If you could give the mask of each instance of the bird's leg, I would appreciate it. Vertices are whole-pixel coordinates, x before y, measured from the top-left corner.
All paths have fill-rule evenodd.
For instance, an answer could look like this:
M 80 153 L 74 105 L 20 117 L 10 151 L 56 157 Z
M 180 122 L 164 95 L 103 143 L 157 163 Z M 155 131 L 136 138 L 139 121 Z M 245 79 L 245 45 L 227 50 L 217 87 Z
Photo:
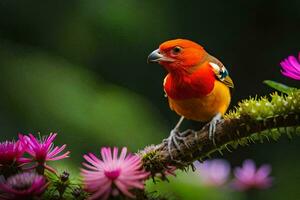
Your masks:
M 175 138 L 181 137 L 178 135 L 180 135 L 179 128 L 184 119 L 183 115 L 179 120 L 174 128 L 172 129 L 168 138 L 163 140 L 164 143 L 165 141 L 168 145 L 168 149 L 170 149 L 173 142 L 175 146 L 178 146 L 178 141 L 177 143 L 176 139 L 175 140 L 175 142 L 173 138 Z
M 209 124 L 209 139 L 212 140 L 213 144 L 216 145 L 215 141 L 216 127 L 217 123 L 221 120 L 221 115 L 222 117 L 221 113 L 217 113 L 212 119 L 209 123 L 208 126 Z
M 184 119 L 184 117 L 182 116 L 174 128 L 175 129 L 172 129 L 168 138 L 163 140 L 167 145 L 168 151 L 172 159 L 173 159 L 171 151 L 172 146 L 173 144 L 175 148 L 180 151 L 180 146 L 178 142 L 179 141 L 183 141 L 186 146 L 188 147 L 188 146 L 185 142 L 184 137 L 192 132 L 189 130 L 187 130 L 181 133 L 179 130 L 179 128 Z

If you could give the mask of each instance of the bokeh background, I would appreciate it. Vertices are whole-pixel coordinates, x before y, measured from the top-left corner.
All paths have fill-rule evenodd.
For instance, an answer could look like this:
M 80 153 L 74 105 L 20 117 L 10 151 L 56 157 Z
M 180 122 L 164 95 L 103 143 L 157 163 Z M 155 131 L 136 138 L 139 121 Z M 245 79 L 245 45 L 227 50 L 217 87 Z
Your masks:
M 149 144 L 158 143 L 167 135 L 178 119 L 177 115 L 169 110 L 167 102 L 163 96 L 162 81 L 166 73 L 159 65 L 147 65 L 146 60 L 149 53 L 165 40 L 176 38 L 187 38 L 200 43 L 213 55 L 220 59 L 229 70 L 236 86 L 234 93 L 232 105 L 249 96 L 265 95 L 273 91 L 261 82 L 269 78 L 299 88 L 299 82 L 290 80 L 280 74 L 279 62 L 285 57 L 291 54 L 297 54 L 300 49 L 300 0 L 246 1 L 223 1 L 219 0 L 201 1 L 181 1 L 97 0 L 41 0 L 1 0 L 0 7 L 0 139 L 16 138 L 18 132 L 47 134 L 51 132 L 59 132 L 58 144 L 67 143 L 73 157 L 68 161 L 70 165 L 78 166 L 82 160 L 81 155 L 89 151 L 98 152 L 101 146 L 128 146 L 131 151 L 136 151 Z M 300 162 L 299 158 L 300 138 L 295 138 L 291 141 L 283 137 L 278 143 L 271 142 L 238 149 L 232 153 L 225 153 L 224 158 L 229 160 L 232 166 L 240 165 L 245 158 L 253 158 L 258 164 L 269 163 L 274 167 L 272 174 L 275 178 L 274 186 L 268 190 L 240 194 L 221 190 L 217 196 L 214 189 L 203 189 L 196 181 L 187 183 L 182 179 L 171 180 L 174 184 L 163 183 L 162 189 L 174 194 L 181 199 L 203 198 L 210 199 L 298 199 L 300 195 Z M 195 122 L 185 122 L 184 127 L 199 127 Z

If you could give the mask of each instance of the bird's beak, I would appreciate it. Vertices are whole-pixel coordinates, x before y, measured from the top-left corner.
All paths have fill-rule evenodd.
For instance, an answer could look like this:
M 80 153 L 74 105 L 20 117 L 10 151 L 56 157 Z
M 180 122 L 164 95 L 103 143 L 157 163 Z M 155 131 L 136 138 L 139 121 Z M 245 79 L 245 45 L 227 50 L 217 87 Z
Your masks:
M 151 63 L 163 61 L 166 62 L 173 62 L 174 60 L 174 59 L 167 57 L 160 53 L 159 49 L 154 50 L 152 53 L 150 53 L 147 59 L 147 63 Z

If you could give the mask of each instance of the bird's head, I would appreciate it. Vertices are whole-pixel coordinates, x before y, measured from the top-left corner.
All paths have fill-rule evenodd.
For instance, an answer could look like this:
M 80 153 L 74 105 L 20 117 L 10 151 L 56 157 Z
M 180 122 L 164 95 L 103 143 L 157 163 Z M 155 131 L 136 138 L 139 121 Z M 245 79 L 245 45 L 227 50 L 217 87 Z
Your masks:
M 206 54 L 205 49 L 204 51 L 203 47 L 196 43 L 189 40 L 183 39 L 173 39 L 175 40 L 170 40 L 165 42 L 160 45 L 158 49 L 154 50 L 148 57 L 147 61 L 150 63 L 156 62 L 162 65 L 170 72 L 172 72 L 180 70 L 186 70 L 196 65 L 202 61 Z

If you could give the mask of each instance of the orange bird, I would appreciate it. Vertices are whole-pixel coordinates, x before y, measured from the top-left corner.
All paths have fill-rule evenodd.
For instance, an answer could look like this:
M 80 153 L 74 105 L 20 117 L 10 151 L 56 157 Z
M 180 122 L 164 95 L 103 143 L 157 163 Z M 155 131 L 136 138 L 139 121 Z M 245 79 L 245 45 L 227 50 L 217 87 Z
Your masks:
M 224 66 L 219 60 L 207 53 L 201 45 L 186 39 L 176 39 L 167 41 L 161 44 L 158 49 L 154 50 L 148 57 L 148 62 L 156 62 L 163 66 L 168 72 L 163 83 L 164 90 L 168 98 L 170 108 L 176 112 L 181 118 L 171 133 L 167 140 L 169 152 L 172 144 L 178 149 L 179 146 L 177 140 L 182 140 L 185 132 L 179 133 L 179 127 L 184 118 L 204 122 L 209 122 L 209 138 L 214 141 L 214 136 L 217 122 L 219 121 L 226 111 L 230 103 L 231 97 L 230 88 L 234 87 L 233 82 L 229 76 L 228 72 Z

